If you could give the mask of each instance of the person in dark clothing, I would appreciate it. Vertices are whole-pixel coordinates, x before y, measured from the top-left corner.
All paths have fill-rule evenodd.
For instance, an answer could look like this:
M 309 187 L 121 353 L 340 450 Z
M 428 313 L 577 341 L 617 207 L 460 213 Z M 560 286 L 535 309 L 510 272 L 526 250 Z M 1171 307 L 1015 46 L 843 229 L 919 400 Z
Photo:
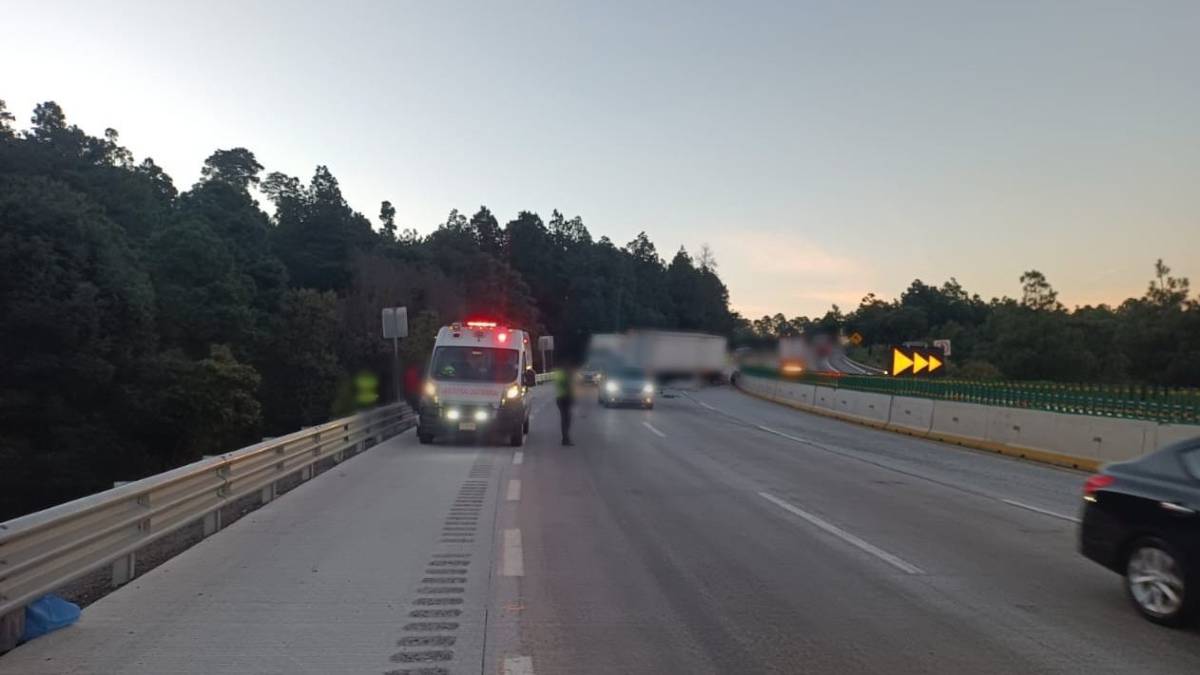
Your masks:
M 555 369 L 553 378 L 556 392 L 556 402 L 560 415 L 562 445 L 567 446 L 574 445 L 570 438 L 571 410 L 574 404 L 574 394 L 573 371 L 566 368 Z

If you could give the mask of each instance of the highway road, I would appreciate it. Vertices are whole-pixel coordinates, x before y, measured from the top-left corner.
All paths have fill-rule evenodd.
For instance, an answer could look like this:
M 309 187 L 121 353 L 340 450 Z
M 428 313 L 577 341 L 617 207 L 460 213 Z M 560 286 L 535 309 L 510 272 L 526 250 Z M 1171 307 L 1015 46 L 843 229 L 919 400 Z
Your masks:
M 792 410 L 725 387 L 661 397 L 654 410 L 604 409 L 585 399 L 578 408 L 574 448 L 557 444 L 554 404 L 539 390 L 533 432 L 524 448 L 462 444 L 420 446 L 409 432 L 302 486 L 87 609 L 82 623 L 0 656 L 0 673 L 393 673 L 397 675 L 685 673 L 1191 673 L 1200 671 L 1200 634 L 1169 630 L 1146 623 L 1127 605 L 1117 578 L 1075 553 L 1075 523 L 1083 474 L 892 434 Z

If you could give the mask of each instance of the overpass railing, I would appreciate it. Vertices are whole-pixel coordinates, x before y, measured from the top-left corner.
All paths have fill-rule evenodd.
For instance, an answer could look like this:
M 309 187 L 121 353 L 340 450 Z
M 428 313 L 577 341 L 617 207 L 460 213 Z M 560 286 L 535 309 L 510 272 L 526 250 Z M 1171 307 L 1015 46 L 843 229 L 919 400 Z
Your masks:
M 95 570 L 112 564 L 114 586 L 134 577 L 134 552 L 186 525 L 202 520 L 205 536 L 219 530 L 221 508 L 259 491 L 264 503 L 276 497 L 280 479 L 299 473 L 302 480 L 312 476 L 315 464 L 324 460 L 340 461 L 346 453 L 364 450 L 369 441 L 376 443 L 416 423 L 412 409 L 399 402 L 203 460 L 0 524 L 0 619 L 33 600 Z
M 883 376 L 866 376 L 807 372 L 793 375 L 780 372 L 773 368 L 757 366 L 742 366 L 741 371 L 752 375 L 857 391 L 1055 412 L 1162 422 L 1200 424 L 1200 390 L 1191 388 L 1171 388 L 1146 385 L 1111 385 L 1032 382 L 999 382 L 941 379 L 898 378 Z

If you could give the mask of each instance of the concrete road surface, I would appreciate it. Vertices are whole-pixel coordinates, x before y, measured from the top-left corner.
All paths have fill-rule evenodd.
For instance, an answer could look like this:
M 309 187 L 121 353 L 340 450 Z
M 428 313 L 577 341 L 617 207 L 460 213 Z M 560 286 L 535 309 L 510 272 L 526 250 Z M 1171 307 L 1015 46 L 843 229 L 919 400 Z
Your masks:
M 602 409 L 587 399 L 577 411 L 574 448 L 558 446 L 556 411 L 541 390 L 531 436 L 525 448 L 444 444 L 420 447 L 410 433 L 349 461 L 87 609 L 83 623 L 0 657 L 0 673 L 394 673 L 398 675 L 689 673 L 1200 673 L 1200 634 L 1154 627 L 1137 616 L 1123 597 L 1118 578 L 1075 553 L 1075 519 L 1083 474 L 922 441 L 802 413 L 719 387 L 660 398 L 654 410 Z

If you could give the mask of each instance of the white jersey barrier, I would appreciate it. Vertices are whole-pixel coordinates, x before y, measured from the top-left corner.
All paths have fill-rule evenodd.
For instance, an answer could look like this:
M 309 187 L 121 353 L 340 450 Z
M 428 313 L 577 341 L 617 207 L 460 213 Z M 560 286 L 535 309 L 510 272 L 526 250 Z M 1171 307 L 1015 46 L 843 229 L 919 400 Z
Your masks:
M 1060 413 L 855 391 L 743 374 L 737 380 L 738 386 L 749 393 L 807 411 L 915 436 L 1078 468 L 1093 470 L 1105 463 L 1135 458 L 1175 441 L 1200 436 L 1200 426 Z

